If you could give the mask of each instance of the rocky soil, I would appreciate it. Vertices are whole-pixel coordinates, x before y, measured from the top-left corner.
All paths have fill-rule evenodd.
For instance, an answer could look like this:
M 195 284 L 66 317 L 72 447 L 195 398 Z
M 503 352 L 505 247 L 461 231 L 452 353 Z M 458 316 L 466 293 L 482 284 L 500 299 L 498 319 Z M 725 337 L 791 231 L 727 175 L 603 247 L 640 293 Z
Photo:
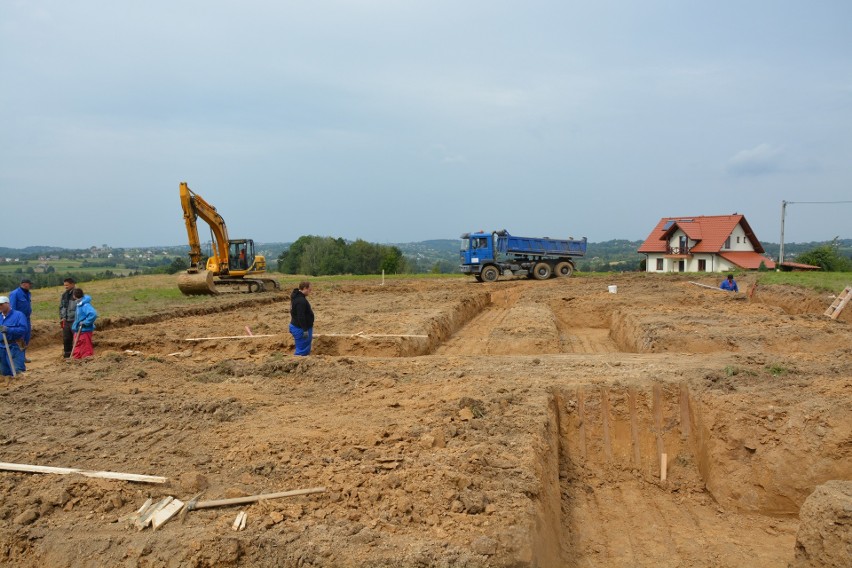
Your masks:
M 719 292 L 682 278 L 637 274 L 614 277 L 499 281 L 488 285 L 454 278 L 316 283 L 311 300 L 317 315 L 313 355 L 296 359 L 288 332 L 288 293 L 222 296 L 214 307 L 187 307 L 130 319 L 104 316 L 95 335 L 96 358 L 86 362 L 63 362 L 59 333 L 42 333 L 30 348 L 30 370 L 0 388 L 0 462 L 164 476 L 162 484 L 40 473 L 0 472 L 0 562 L 5 566 L 199 566 L 504 566 L 633 567 L 787 566 L 797 557 L 797 532 L 812 540 L 815 529 L 799 511 L 816 488 L 831 480 L 852 480 L 852 308 L 835 321 L 822 315 L 832 297 L 792 287 L 762 287 L 750 295 Z M 210 500 L 320 487 L 324 492 L 192 511 L 154 530 L 133 527 L 132 515 L 149 497 Z M 231 530 L 239 511 L 248 513 L 244 531 Z

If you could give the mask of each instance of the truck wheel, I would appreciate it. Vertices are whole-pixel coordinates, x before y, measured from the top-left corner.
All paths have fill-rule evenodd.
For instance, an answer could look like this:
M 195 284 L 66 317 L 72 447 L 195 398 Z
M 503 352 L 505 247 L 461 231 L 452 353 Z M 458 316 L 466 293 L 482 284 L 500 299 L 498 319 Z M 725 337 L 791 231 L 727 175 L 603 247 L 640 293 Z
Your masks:
M 538 262 L 533 268 L 533 278 L 540 280 L 545 280 L 549 278 L 552 274 L 551 267 L 548 263 L 544 262 Z
M 499 276 L 499 272 L 496 267 L 492 266 L 488 266 L 482 269 L 481 274 L 482 280 L 489 282 L 493 282 L 497 280 Z
M 560 277 L 569 277 L 573 274 L 574 268 L 573 264 L 566 261 L 564 261 L 557 264 L 555 270 L 556 275 Z

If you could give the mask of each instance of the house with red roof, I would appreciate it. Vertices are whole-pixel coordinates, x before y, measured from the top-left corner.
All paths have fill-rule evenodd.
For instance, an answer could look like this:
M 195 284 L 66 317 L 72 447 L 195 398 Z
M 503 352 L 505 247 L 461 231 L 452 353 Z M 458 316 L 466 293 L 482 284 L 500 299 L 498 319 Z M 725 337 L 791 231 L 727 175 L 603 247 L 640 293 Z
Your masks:
M 775 262 L 765 255 L 765 251 L 743 215 L 735 213 L 731 215 L 709 216 L 663 217 L 637 251 L 646 255 L 646 272 L 726 272 L 745 269 L 757 269 L 762 262 L 768 269 L 775 269 Z

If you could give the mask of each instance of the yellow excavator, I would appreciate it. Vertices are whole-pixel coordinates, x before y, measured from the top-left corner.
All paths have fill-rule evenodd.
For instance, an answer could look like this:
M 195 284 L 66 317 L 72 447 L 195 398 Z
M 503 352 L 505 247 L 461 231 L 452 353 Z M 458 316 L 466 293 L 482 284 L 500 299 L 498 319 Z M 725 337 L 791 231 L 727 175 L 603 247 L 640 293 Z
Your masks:
M 264 276 L 266 272 L 266 261 L 262 255 L 255 255 L 253 239 L 237 239 L 229 240 L 225 221 L 215 208 L 190 189 L 185 181 L 180 186 L 180 198 L 190 246 L 190 268 L 178 277 L 178 287 L 184 295 L 206 295 L 220 293 L 225 286 L 232 291 L 249 292 L 260 292 L 272 289 L 279 290 L 281 285 L 275 280 Z M 211 233 L 212 251 L 207 260 L 206 267 L 200 267 L 202 253 L 197 224 L 199 217 L 209 225 Z

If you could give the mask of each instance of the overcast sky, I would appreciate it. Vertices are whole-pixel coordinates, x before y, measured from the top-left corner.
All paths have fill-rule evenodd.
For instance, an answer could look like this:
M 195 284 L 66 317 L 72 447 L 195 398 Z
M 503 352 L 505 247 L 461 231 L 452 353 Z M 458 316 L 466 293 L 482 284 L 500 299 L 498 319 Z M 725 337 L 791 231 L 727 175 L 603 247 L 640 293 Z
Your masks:
M 77 1 L 0 0 L 0 188 L 3 218 L 0 246 L 52 245 L 65 247 L 178 245 L 187 242 L 178 193 L 181 180 L 216 207 L 226 220 L 231 237 L 283 243 L 310 234 L 391 243 L 458 237 L 464 231 L 506 229 L 521 236 L 588 237 L 590 241 L 645 238 L 661 217 L 743 213 L 762 242 L 780 241 L 781 201 L 852 201 L 852 1 L 528 0 Z M 794 204 L 787 207 L 785 242 L 852 238 L 852 204 Z

